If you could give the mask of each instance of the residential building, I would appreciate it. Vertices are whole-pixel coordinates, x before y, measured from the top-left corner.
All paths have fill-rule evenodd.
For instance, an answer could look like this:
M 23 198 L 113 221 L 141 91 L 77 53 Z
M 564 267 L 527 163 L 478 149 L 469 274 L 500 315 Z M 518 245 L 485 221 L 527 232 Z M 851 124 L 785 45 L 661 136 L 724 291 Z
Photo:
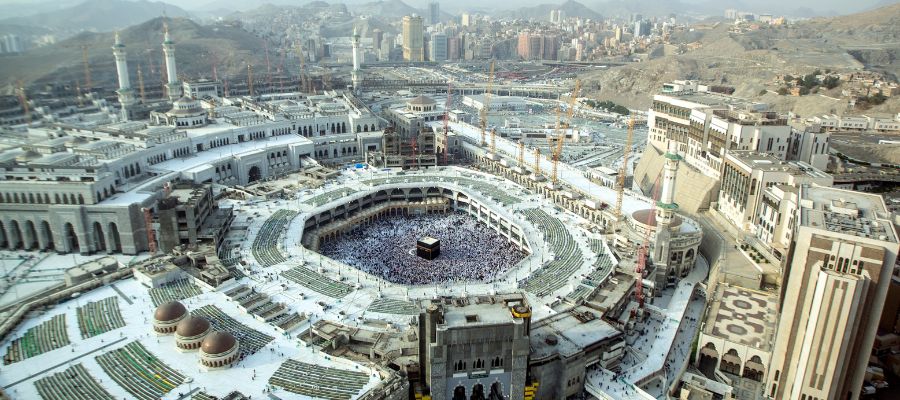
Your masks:
M 766 189 L 778 185 L 797 186 L 814 183 L 829 188 L 834 180 L 830 175 L 803 162 L 785 161 L 769 154 L 743 150 L 733 150 L 726 153 L 718 200 L 718 210 L 721 215 L 738 229 L 753 234 L 756 228 L 757 217 Z
M 410 62 L 420 62 L 425 61 L 424 54 L 424 27 L 422 17 L 414 14 L 410 16 L 404 16 L 402 20 L 403 54 L 403 60 Z
M 790 263 L 785 272 L 785 283 L 782 288 L 781 314 L 774 342 L 771 362 L 766 377 L 766 395 L 774 399 L 808 400 L 821 399 L 856 399 L 860 397 L 867 367 L 898 253 L 898 239 L 883 199 L 878 195 L 804 184 L 800 187 L 796 234 Z

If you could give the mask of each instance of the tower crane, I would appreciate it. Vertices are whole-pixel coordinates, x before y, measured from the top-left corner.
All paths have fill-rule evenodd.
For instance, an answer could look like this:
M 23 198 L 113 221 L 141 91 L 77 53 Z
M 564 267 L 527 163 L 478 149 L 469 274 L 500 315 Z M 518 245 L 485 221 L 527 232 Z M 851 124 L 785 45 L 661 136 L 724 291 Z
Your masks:
M 486 146 L 486 132 L 488 111 L 490 107 L 491 92 L 493 84 L 495 65 L 493 60 L 490 65 L 489 75 L 487 88 L 485 93 L 484 100 L 480 114 L 481 126 L 481 146 Z
M 140 65 L 138 65 L 137 68 L 137 75 L 139 86 L 139 92 L 141 100 L 141 102 L 146 102 L 146 95 L 143 76 L 142 70 Z
M 81 46 L 83 63 L 85 78 L 85 84 L 88 91 L 90 91 L 92 87 L 92 81 L 89 61 L 87 47 L 86 45 Z
M 626 141 L 623 151 L 623 161 L 618 173 L 616 206 L 614 212 L 615 220 L 614 225 L 614 229 L 617 228 L 622 216 L 622 208 L 625 180 L 628 170 L 628 165 L 634 133 L 634 127 L 635 123 L 633 115 L 629 120 Z
M 540 159 L 541 155 L 540 149 L 539 147 L 535 147 L 533 157 L 535 161 L 534 162 L 534 178 L 537 179 L 540 177 L 541 173 Z
M 523 140 L 518 141 L 518 159 L 517 157 L 518 167 L 521 169 L 522 173 L 525 173 L 525 163 L 524 159 L 525 155 L 525 145 Z
M 443 164 L 446 165 L 448 164 L 449 131 L 449 111 L 451 106 L 452 96 L 452 84 L 448 82 L 447 93 L 447 98 L 445 104 L 445 110 L 443 118 L 444 137 L 443 156 Z
M 32 121 L 32 118 L 25 89 L 22 81 L 20 79 L 18 82 L 18 95 L 24 114 L 26 121 L 26 125 L 30 125 Z
M 555 188 L 558 183 L 558 164 L 560 159 L 563 146 L 565 139 L 565 131 L 560 132 L 559 127 L 560 123 L 559 118 L 559 109 L 557 114 L 556 147 L 552 155 L 552 183 Z M 566 118 L 565 127 L 567 128 L 571 127 L 571 123 L 574 113 L 574 108 L 581 85 L 580 80 L 576 80 L 575 86 L 570 96 Z
M 80 84 L 80 82 L 76 81 L 76 90 L 79 107 L 83 107 L 84 105 L 84 99 Z
M 248 64 L 247 68 L 248 74 L 248 84 L 249 96 L 253 96 L 254 95 L 253 86 L 253 82 L 252 65 Z
M 303 54 L 302 46 L 299 45 L 296 47 L 300 63 L 300 72 L 301 90 L 308 93 L 309 89 L 308 79 L 306 71 L 305 58 Z
M 642 316 L 643 315 L 644 305 L 643 282 L 644 273 L 649 252 L 651 229 L 645 229 L 642 242 L 638 248 L 635 267 L 636 279 L 635 296 Z M 651 199 L 655 203 L 659 196 L 659 184 L 660 176 L 658 175 L 653 186 L 654 190 Z M 648 213 L 647 219 L 645 222 L 646 226 L 650 226 L 654 225 L 655 215 L 656 217 L 655 209 Z M 658 229 L 663 228 L 656 223 Z
M 549 146 L 550 144 L 552 168 L 552 184 L 555 189 L 558 179 L 557 175 L 559 154 L 561 154 L 563 138 L 565 137 L 564 133 L 560 133 L 561 123 L 561 116 L 562 112 L 558 105 L 556 112 L 556 122 L 554 130 L 554 137 L 556 141 L 555 143 L 548 140 Z

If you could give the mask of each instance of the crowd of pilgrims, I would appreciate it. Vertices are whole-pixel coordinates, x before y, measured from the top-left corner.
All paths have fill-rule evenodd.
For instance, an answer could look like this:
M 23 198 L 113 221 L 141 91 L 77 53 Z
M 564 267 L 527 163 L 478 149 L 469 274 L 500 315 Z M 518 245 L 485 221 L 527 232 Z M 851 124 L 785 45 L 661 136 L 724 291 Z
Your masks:
M 509 242 L 497 232 L 463 212 L 398 216 L 379 219 L 365 225 L 361 225 L 333 240 L 322 241 L 319 253 L 395 283 L 413 285 L 466 281 L 490 281 L 507 271 L 525 256 L 515 244 Z M 417 240 L 430 236 L 440 240 L 440 254 L 435 260 L 426 260 L 414 254 Z

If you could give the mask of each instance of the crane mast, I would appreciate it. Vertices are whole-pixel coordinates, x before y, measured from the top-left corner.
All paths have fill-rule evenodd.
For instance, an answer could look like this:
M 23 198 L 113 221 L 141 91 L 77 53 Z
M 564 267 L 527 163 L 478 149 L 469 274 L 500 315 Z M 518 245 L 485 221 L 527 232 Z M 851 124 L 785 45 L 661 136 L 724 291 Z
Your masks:
M 20 102 L 23 109 L 27 125 L 30 125 L 32 121 L 32 117 L 28 103 L 26 92 L 22 81 L 20 79 L 18 82 L 18 93 Z
M 140 65 L 138 65 L 137 70 L 137 76 L 139 85 L 139 89 L 140 97 L 142 102 L 146 102 L 146 95 L 143 76 L 142 70 Z
M 552 184 L 555 186 L 558 180 L 558 160 L 561 153 L 564 134 L 560 134 L 561 120 L 561 109 L 557 106 L 556 114 L 557 118 L 555 128 L 554 130 L 555 146 L 551 148 L 552 176 Z
M 540 148 L 536 147 L 534 150 L 534 170 L 535 178 L 540 177 L 541 173 L 540 159 L 541 155 Z
M 481 130 L 481 146 L 486 146 L 486 132 L 488 111 L 490 107 L 490 100 L 494 77 L 495 64 L 493 60 L 490 65 L 489 75 L 487 88 L 485 93 L 484 100 L 480 114 Z
M 248 80 L 248 84 L 249 96 L 253 97 L 254 93 L 253 88 L 253 78 L 252 67 L 249 63 L 247 67 Z
M 518 144 L 518 160 L 517 158 L 519 168 L 521 168 L 524 172 L 524 167 L 525 163 L 524 159 L 525 155 L 525 145 L 524 143 L 521 139 Z
M 644 309 L 643 278 L 649 251 L 651 230 L 647 228 L 644 232 L 643 240 L 637 252 L 637 259 L 635 267 L 636 279 L 636 285 L 635 294 L 642 316 Z M 653 186 L 654 190 L 651 199 L 656 201 L 659 196 L 659 182 L 660 176 L 658 175 Z M 647 215 L 646 226 L 653 226 L 656 213 L 652 211 Z M 661 228 L 657 223 L 657 229 Z
M 88 91 L 90 91 L 92 87 L 92 79 L 91 74 L 88 54 L 87 50 L 87 46 L 82 46 L 82 55 L 84 71 L 85 79 L 85 84 Z
M 558 166 L 565 139 L 565 131 L 560 132 L 560 112 L 558 108 L 557 113 L 556 142 L 556 147 L 552 155 L 552 183 L 555 188 L 558 183 Z M 580 80 L 576 80 L 575 86 L 570 96 L 568 103 L 568 107 L 565 124 L 566 128 L 571 127 L 571 123 L 574 113 L 574 108 L 581 85 Z
M 614 212 L 615 220 L 615 224 L 618 224 L 622 216 L 622 208 L 625 180 L 628 170 L 627 166 L 631 151 L 634 132 L 634 117 L 632 116 L 629 121 L 626 142 L 623 151 L 623 161 L 620 167 L 617 179 L 617 191 L 616 206 Z
M 445 110 L 443 118 L 444 132 L 443 160 L 443 164 L 446 165 L 448 164 L 449 131 L 449 111 L 451 106 L 452 96 L 452 84 L 448 82 L 447 94 L 447 98 L 445 104 Z

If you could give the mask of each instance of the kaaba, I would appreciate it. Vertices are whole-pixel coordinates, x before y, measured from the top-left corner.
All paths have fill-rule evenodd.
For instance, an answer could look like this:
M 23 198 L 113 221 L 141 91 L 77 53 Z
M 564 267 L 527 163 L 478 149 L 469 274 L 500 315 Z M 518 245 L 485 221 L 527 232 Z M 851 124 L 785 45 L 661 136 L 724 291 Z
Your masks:
M 420 257 L 428 260 L 432 260 L 438 257 L 440 253 L 440 241 L 432 237 L 425 237 L 417 240 L 416 250 L 416 254 Z

